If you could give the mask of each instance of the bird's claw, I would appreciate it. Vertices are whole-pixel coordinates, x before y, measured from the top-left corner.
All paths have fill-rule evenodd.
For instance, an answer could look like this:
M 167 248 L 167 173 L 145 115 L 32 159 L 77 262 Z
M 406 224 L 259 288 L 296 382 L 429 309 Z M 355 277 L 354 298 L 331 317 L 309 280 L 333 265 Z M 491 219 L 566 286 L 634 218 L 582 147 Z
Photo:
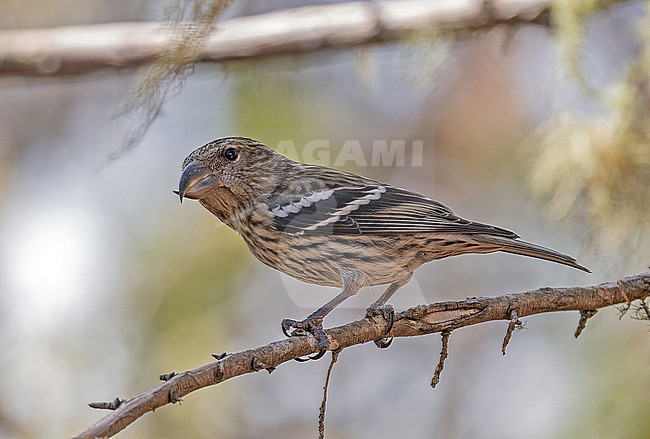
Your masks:
M 318 318 L 308 318 L 302 321 L 298 321 L 290 319 L 284 319 L 282 322 L 282 332 L 288 337 L 299 336 L 308 334 L 312 334 L 318 341 L 317 347 L 319 348 L 319 352 L 313 355 L 305 357 L 299 357 L 295 359 L 296 361 L 303 362 L 311 360 L 317 360 L 323 357 L 330 347 L 330 342 L 322 326 L 322 319 Z
M 392 343 L 394 339 L 393 337 L 390 337 L 386 338 L 382 338 L 375 340 L 373 340 L 373 342 L 377 347 L 381 349 L 385 349 L 389 347 Z
M 393 326 L 394 322 L 394 309 L 392 305 L 389 304 L 381 306 L 375 306 L 371 305 L 366 312 L 366 318 L 377 316 L 382 316 L 386 320 L 387 324 L 384 334 L 388 334 L 391 330 Z
M 300 362 L 304 362 L 312 360 L 317 360 L 323 357 L 327 351 L 327 349 L 321 349 L 318 353 L 304 357 L 300 357 L 294 358 L 295 361 Z
M 290 332 L 292 327 L 299 322 L 289 319 L 284 319 L 281 324 L 282 330 L 282 331 L 286 337 L 290 337 L 297 334 L 293 333 L 293 334 Z
M 388 334 L 391 330 L 393 326 L 394 322 L 394 309 L 391 305 L 387 304 L 382 306 L 375 306 L 371 305 L 366 312 L 366 317 L 382 316 L 386 320 L 387 324 L 384 335 Z M 378 348 L 383 349 L 388 348 L 392 344 L 393 338 L 391 337 L 385 337 L 373 341 Z

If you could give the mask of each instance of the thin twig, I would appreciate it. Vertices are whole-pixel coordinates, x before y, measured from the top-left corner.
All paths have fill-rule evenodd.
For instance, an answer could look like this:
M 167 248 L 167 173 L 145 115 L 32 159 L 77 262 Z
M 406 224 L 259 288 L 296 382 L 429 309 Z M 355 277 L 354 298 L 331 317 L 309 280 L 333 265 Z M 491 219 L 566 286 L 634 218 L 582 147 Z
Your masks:
M 116 410 L 121 404 L 125 402 L 125 400 L 118 397 L 113 400 L 114 401 L 106 402 L 92 402 L 87 405 L 92 408 L 97 409 L 112 410 Z
M 631 303 L 628 299 L 623 299 L 626 301 L 619 306 L 615 307 L 614 307 L 618 312 L 618 316 L 619 320 L 622 320 L 631 308 L 632 308 Z
M 513 333 L 516 328 L 523 328 L 523 324 L 519 318 L 516 310 L 512 309 L 509 314 L 510 316 L 510 321 L 508 325 L 507 329 L 502 345 L 502 354 L 506 356 L 506 349 L 511 339 Z
M 323 396 L 319 411 L 319 420 L 318 425 L 319 439 L 324 439 L 325 427 L 325 419 L 328 390 L 331 374 L 334 365 L 337 361 L 341 350 L 332 351 L 332 355 L 330 363 L 327 371 L 325 383 L 323 389 Z
M 171 372 L 169 373 L 161 374 L 159 377 L 161 381 L 167 381 L 174 377 L 176 374 L 175 372 Z
M 650 306 L 646 303 L 645 299 L 640 299 L 639 304 L 639 305 L 635 307 L 635 312 L 633 318 L 637 320 L 641 320 L 650 321 Z
M 576 339 L 577 338 L 581 335 L 582 331 L 585 329 L 588 319 L 594 316 L 599 311 L 597 310 L 581 310 L 580 313 L 580 318 L 579 323 L 574 335 Z
M 228 354 L 225 352 L 221 353 L 223 354 L 212 354 L 212 357 L 216 359 L 217 360 L 221 360 L 227 356 Z
M 440 380 L 440 376 L 444 368 L 445 361 L 448 356 L 448 344 L 451 331 L 445 331 L 441 333 L 441 350 L 439 360 L 435 370 L 430 384 L 432 388 L 436 387 Z

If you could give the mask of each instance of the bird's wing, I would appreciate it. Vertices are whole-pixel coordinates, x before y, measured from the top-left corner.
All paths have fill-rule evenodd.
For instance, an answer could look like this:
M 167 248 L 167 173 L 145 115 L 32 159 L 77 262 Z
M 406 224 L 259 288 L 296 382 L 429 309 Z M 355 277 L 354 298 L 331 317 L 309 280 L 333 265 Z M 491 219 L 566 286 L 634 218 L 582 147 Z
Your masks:
M 379 235 L 431 233 L 487 234 L 517 239 L 516 233 L 496 227 L 466 220 L 457 216 L 446 206 L 425 196 L 407 190 L 372 182 L 372 184 L 356 187 L 324 188 L 290 196 L 279 196 L 270 200 L 269 209 L 273 219 L 272 228 L 287 233 L 314 234 L 355 235 L 375 234 Z

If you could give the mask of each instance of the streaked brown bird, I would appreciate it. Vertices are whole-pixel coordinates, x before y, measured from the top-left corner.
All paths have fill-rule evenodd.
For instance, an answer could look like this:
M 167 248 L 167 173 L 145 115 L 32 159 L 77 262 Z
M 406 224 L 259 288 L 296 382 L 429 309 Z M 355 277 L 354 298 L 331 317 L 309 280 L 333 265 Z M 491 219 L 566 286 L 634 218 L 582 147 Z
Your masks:
M 178 194 L 183 198 L 197 199 L 208 210 L 243 237 L 253 255 L 267 265 L 304 282 L 342 288 L 342 292 L 302 321 L 285 319 L 281 326 L 287 335 L 293 329 L 310 332 L 317 337 L 322 352 L 330 346 L 322 326 L 323 318 L 338 305 L 367 285 L 389 284 L 388 288 L 368 309 L 368 315 L 384 315 L 392 323 L 392 308 L 385 305 L 397 290 L 408 283 L 415 269 L 429 261 L 467 253 L 490 253 L 500 251 L 552 261 L 589 272 L 572 257 L 535 244 L 520 240 L 518 235 L 505 229 L 460 218 L 444 205 L 423 195 L 353 174 L 325 167 L 300 163 L 280 155 L 262 143 L 246 137 L 228 137 L 213 141 L 193 151 L 183 162 Z

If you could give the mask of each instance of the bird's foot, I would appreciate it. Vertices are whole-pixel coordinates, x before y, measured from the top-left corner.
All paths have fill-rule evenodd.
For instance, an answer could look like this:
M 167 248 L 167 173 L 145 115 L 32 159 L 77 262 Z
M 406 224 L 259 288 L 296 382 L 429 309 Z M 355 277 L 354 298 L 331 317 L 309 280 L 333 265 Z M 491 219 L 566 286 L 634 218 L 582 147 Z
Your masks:
M 386 320 L 387 324 L 384 334 L 388 334 L 391 330 L 393 326 L 394 320 L 394 309 L 392 305 L 388 304 L 380 306 L 373 305 L 367 308 L 366 313 L 366 318 L 369 318 L 377 316 L 382 316 Z
M 394 320 L 394 309 L 392 305 L 388 304 L 381 306 L 377 306 L 373 304 L 367 309 L 366 313 L 366 317 L 382 316 L 387 322 L 387 326 L 384 332 L 384 335 L 388 334 L 391 330 L 393 326 Z M 378 348 L 383 349 L 388 348 L 391 344 L 394 338 L 390 337 L 385 337 L 373 341 Z
M 317 347 L 319 348 L 319 352 L 311 356 L 297 358 L 294 360 L 301 362 L 320 359 L 329 349 L 331 344 L 323 328 L 322 322 L 322 318 L 309 317 L 302 321 L 298 321 L 290 319 L 284 319 L 282 322 L 282 332 L 288 337 L 298 336 L 312 334 L 318 341 Z

